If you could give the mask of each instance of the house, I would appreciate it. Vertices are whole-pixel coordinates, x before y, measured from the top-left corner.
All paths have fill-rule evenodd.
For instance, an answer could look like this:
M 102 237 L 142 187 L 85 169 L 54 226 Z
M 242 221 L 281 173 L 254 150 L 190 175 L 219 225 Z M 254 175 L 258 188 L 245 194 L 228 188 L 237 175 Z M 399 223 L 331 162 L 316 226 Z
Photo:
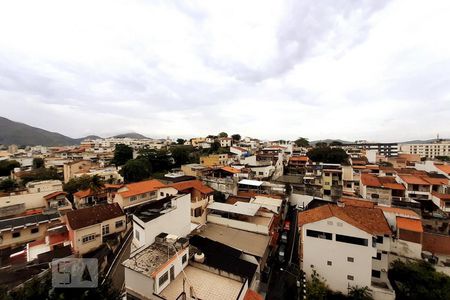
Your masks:
M 435 204 L 443 211 L 447 213 L 450 213 L 450 194 L 444 194 L 436 192 L 432 192 L 432 196 L 431 199 L 433 202 Z
M 69 239 L 68 232 L 66 225 L 62 223 L 57 223 L 48 227 L 45 233 L 45 237 L 43 238 L 27 244 L 26 248 L 27 254 L 27 260 L 28 262 L 32 261 L 36 259 L 40 262 L 43 261 L 50 262 L 52 258 L 61 258 L 72 254 L 72 250 Z M 64 249 L 61 251 L 59 250 Z M 49 258 L 51 259 L 44 259 Z
M 67 213 L 65 217 L 66 223 L 73 252 L 79 255 L 83 255 L 100 247 L 103 243 L 106 237 L 125 231 L 126 227 L 126 216 L 117 202 L 112 204 L 104 204 L 76 210 Z
M 59 180 L 47 180 L 43 181 L 33 181 L 26 184 L 27 191 L 30 193 L 50 192 L 57 191 L 61 191 L 63 190 L 63 186 L 61 181 Z
M 405 193 L 405 197 L 411 199 L 421 199 L 426 200 L 431 198 L 432 185 L 426 180 L 417 175 L 411 174 L 398 174 L 397 177 L 400 183 L 402 183 L 406 188 Z
M 78 161 L 74 161 L 67 163 L 65 163 L 63 168 L 64 172 L 64 183 L 67 183 L 70 179 L 74 178 L 76 174 L 88 173 L 90 169 L 97 165 L 98 164 L 96 164 L 89 160 L 76 160 Z
M 388 176 L 377 176 L 373 174 L 367 173 L 363 173 L 360 177 L 360 187 L 359 191 L 361 196 L 366 199 L 371 199 L 383 204 L 390 205 L 393 199 L 395 200 L 399 200 L 405 197 L 405 187 L 401 184 L 396 181 L 394 177 Z
M 242 147 L 236 146 L 231 146 L 230 148 L 230 152 L 239 156 L 248 156 L 249 152 L 248 150 Z
M 37 240 L 43 239 L 48 228 L 57 223 L 60 222 L 60 214 L 57 212 L 46 214 L 40 213 L 5 219 L 0 220 L 0 250 L 8 249 L 12 249 L 23 246 L 28 243 Z
M 306 171 L 306 164 L 307 164 L 309 160 L 307 156 L 291 156 L 288 161 L 288 168 L 287 168 L 290 173 L 300 174 L 304 174 Z
M 210 154 L 212 155 L 204 156 L 200 157 L 200 164 L 207 167 L 219 166 L 223 166 L 227 165 L 228 159 L 228 155 L 226 154 Z
M 106 184 L 97 191 L 93 191 L 92 189 L 88 189 L 79 191 L 73 194 L 74 198 L 74 204 L 77 209 L 99 204 L 112 203 L 115 196 L 118 190 L 124 186 L 122 185 Z
M 344 204 L 337 205 L 329 204 L 298 213 L 298 223 L 300 231 L 300 244 L 299 248 L 302 268 L 308 277 L 312 275 L 314 271 L 324 278 L 331 289 L 347 294 L 350 286 L 368 287 L 372 290 L 374 299 L 395 299 L 395 293 L 391 286 L 387 277 L 388 263 L 388 254 L 392 232 L 390 227 L 381 209 Z
M 197 178 L 201 177 L 206 170 L 210 169 L 200 164 L 187 164 L 181 166 L 181 171 L 187 176 L 193 176 Z
M 202 225 L 206 223 L 206 208 L 209 202 L 213 200 L 213 194 L 214 190 L 209 187 L 205 185 L 199 180 L 190 180 L 171 184 L 170 186 L 176 189 L 180 194 L 189 193 L 191 196 L 191 222 Z
M 222 148 L 227 148 L 232 146 L 232 140 L 233 142 L 232 138 L 228 137 L 221 137 L 223 138 L 219 138 L 219 141 Z
M 118 203 L 123 210 L 127 211 L 134 207 L 153 201 L 155 201 L 166 197 L 169 195 L 173 195 L 177 194 L 177 190 L 172 187 L 170 187 L 157 180 L 148 180 L 139 182 L 127 184 L 119 189 L 115 195 L 113 201 L 114 203 Z
M 205 138 L 192 138 L 191 141 L 191 145 L 194 147 L 199 147 L 200 145 L 201 144 L 207 141 L 206 140 Z
M 190 214 L 191 210 L 191 194 L 182 194 L 180 195 L 169 195 L 161 199 L 160 199 L 146 203 L 137 207 L 133 213 L 132 217 L 133 227 L 133 237 L 132 244 L 137 248 L 154 243 L 156 236 L 162 232 L 170 232 L 178 236 L 187 236 L 191 231 L 191 218 Z

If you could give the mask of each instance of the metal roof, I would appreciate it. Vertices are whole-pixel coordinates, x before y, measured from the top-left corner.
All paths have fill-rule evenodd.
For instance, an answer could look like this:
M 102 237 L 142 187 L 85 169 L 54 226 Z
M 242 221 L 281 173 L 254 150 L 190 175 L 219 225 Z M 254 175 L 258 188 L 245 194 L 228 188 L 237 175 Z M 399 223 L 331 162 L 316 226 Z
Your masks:
M 259 186 L 263 185 L 264 182 L 255 180 L 244 179 L 240 181 L 239 180 L 239 184 L 254 186 L 260 187 Z

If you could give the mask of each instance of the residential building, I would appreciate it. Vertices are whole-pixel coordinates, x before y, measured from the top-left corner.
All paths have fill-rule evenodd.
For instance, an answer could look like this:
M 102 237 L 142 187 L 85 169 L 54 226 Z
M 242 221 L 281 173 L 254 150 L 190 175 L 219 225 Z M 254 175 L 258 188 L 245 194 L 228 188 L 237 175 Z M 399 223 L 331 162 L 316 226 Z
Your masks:
M 396 143 L 369 143 L 365 141 L 361 141 L 361 142 L 350 144 L 346 144 L 345 147 L 347 148 L 351 148 L 363 150 L 375 150 L 379 153 L 378 154 L 382 155 L 386 157 L 390 157 L 397 156 L 399 151 L 399 145 Z
M 403 144 L 400 145 L 400 152 L 408 154 L 416 154 L 422 157 L 433 158 L 441 156 L 441 157 L 450 156 L 450 141 L 446 140 L 447 141 L 439 141 L 431 143 L 425 143 Z
M 30 193 L 51 192 L 58 191 L 62 191 L 63 189 L 63 185 L 61 181 L 59 180 L 47 180 L 43 181 L 33 181 L 26 184 L 27 191 Z
M 432 192 L 432 196 L 431 199 L 436 206 L 437 206 L 443 211 L 447 213 L 450 213 L 450 194 L 444 194 L 436 192 Z
M 113 202 L 119 204 L 121 208 L 127 211 L 133 207 L 154 201 L 159 200 L 168 196 L 177 194 L 177 190 L 172 187 L 169 187 L 161 182 L 157 180 L 148 180 L 144 181 L 134 183 L 127 184 L 118 190 L 114 197 Z
M 207 141 L 206 140 L 205 138 L 192 138 L 191 141 L 191 145 L 194 147 L 199 147 L 200 145 L 201 144 Z
M 112 204 L 104 204 L 76 210 L 67 213 L 65 217 L 66 223 L 71 244 L 74 253 L 81 255 L 85 254 L 98 248 L 103 244 L 105 238 L 112 235 L 116 235 L 126 230 L 126 216 L 117 202 Z
M 337 205 L 328 204 L 299 213 L 298 219 L 300 230 L 300 253 L 302 268 L 309 278 L 315 271 L 326 280 L 328 286 L 333 290 L 347 294 L 350 286 L 367 287 L 371 289 L 374 299 L 395 299 L 395 293 L 391 286 L 387 277 L 388 263 L 388 254 L 392 232 L 381 209 L 343 204 Z
M 228 137 L 221 137 L 223 138 L 219 138 L 219 141 L 222 148 L 227 148 L 232 146 L 232 140 L 233 142 L 232 138 Z
M 76 174 L 81 174 L 88 173 L 90 169 L 95 168 L 96 164 L 89 160 L 77 160 L 79 161 L 74 161 L 67 163 L 65 163 L 63 168 L 64 174 L 64 183 L 67 183 L 70 179 L 74 178 Z
M 208 170 L 208 168 L 200 164 L 187 164 L 181 166 L 181 171 L 187 176 L 193 176 L 197 178 L 201 177 L 202 176 L 204 172 Z
M 96 192 L 91 189 L 83 190 L 77 192 L 73 194 L 74 198 L 74 204 L 77 209 L 91 206 L 100 204 L 113 203 L 113 200 L 118 190 L 124 186 L 122 185 L 106 184 Z
M 191 222 L 202 225 L 206 223 L 206 208 L 209 202 L 213 200 L 213 192 L 215 191 L 206 185 L 205 185 L 199 180 L 190 180 L 171 184 L 170 186 L 174 188 L 181 194 L 187 193 L 191 195 Z
M 162 232 L 170 232 L 178 236 L 187 236 L 191 231 L 191 218 L 190 214 L 191 210 L 191 194 L 184 194 L 180 195 L 169 195 L 156 201 L 149 202 L 136 208 L 132 216 L 133 226 L 133 238 L 132 242 L 136 249 L 145 245 L 150 245 L 154 243 L 156 236 Z
M 378 176 L 373 174 L 367 173 L 362 173 L 360 179 L 360 185 L 359 192 L 361 196 L 365 199 L 370 199 L 376 201 L 381 204 L 390 205 L 393 199 L 396 200 L 402 200 L 405 196 L 405 186 L 397 182 L 394 177 L 388 176 Z
M 289 173 L 298 174 L 305 174 L 306 170 L 306 164 L 307 164 L 309 160 L 307 156 L 291 156 L 288 161 L 288 165 L 287 169 Z
M 200 157 L 200 164 L 207 167 L 219 166 L 223 166 L 227 165 L 228 159 L 228 155 L 226 154 L 210 154 L 212 155 L 204 156 Z

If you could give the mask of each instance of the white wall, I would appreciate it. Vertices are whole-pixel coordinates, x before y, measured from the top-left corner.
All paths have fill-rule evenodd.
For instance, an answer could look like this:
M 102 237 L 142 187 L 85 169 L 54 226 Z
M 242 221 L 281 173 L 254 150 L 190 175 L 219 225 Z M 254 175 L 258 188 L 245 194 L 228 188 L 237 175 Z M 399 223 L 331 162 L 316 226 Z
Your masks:
M 331 289 L 347 293 L 348 283 L 352 286 L 357 285 L 361 287 L 365 286 L 370 287 L 371 283 L 372 257 L 376 256 L 376 248 L 372 247 L 372 235 L 369 234 L 335 217 L 333 217 L 313 223 L 305 224 L 302 228 L 303 269 L 306 273 L 309 280 L 314 268 L 320 276 L 324 278 Z M 336 241 L 335 234 L 340 234 L 367 239 L 368 241 L 368 246 L 355 245 Z M 332 240 L 323 239 L 305 236 L 308 229 L 332 233 Z M 355 262 L 348 262 L 346 257 L 353 257 Z M 353 281 L 347 279 L 347 275 L 355 276 Z M 332 265 L 328 266 L 326 261 L 331 261 Z M 338 223 L 343 225 L 338 227 Z
M 297 194 L 291 194 L 289 198 L 289 202 L 292 206 L 293 205 L 307 206 L 314 198 L 313 196 Z
M 139 294 L 148 298 L 153 294 L 154 287 L 154 283 L 153 279 L 133 270 L 127 269 L 129 268 L 124 268 L 125 270 L 125 286 L 127 290 L 131 290 Z

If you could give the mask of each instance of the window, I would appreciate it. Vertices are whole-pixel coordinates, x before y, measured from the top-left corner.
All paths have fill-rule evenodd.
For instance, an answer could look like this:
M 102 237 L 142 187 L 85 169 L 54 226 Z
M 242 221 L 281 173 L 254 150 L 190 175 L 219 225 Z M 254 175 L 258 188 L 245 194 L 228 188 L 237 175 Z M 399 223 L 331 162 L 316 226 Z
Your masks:
M 323 239 L 332 240 L 332 235 L 331 233 L 323 232 L 312 230 L 307 230 L 307 236 L 312 237 L 319 238 Z
M 147 194 L 145 193 L 143 194 L 141 194 L 140 197 L 142 199 L 146 198 Z
M 337 222 L 337 226 L 339 227 L 343 227 L 343 223 L 341 222 Z
M 331 221 L 327 221 L 328 226 L 329 225 L 333 225 L 333 222 Z
M 120 221 L 116 221 L 115 226 L 115 228 L 119 228 L 123 226 L 123 222 L 121 219 Z
M 82 237 L 82 242 L 83 244 L 88 243 L 94 240 L 95 240 L 95 234 L 90 234 Z
M 182 264 L 185 264 L 187 261 L 187 254 L 185 254 L 184 256 L 183 254 L 182 260 Z
M 341 242 L 358 245 L 364 246 L 368 246 L 368 240 L 366 239 L 355 237 L 344 235 L 337 234 L 336 237 L 336 241 Z
M 135 237 L 139 242 L 140 238 L 139 231 L 137 230 L 135 230 Z
M 162 192 L 160 192 L 160 196 L 163 197 L 164 197 L 164 193 Z
M 130 199 L 131 203 L 132 201 L 136 201 L 137 199 L 137 197 L 135 196 L 134 196 L 130 197 Z
M 199 208 L 194 209 L 194 217 L 201 217 L 201 216 L 203 212 L 202 207 L 197 207 Z
M 16 231 L 12 233 L 12 237 L 15 238 L 21 237 L 19 236 L 21 235 L 20 231 Z
M 34 234 L 39 232 L 39 228 L 37 227 L 33 227 L 35 228 L 31 228 L 31 233 Z
M 327 261 L 327 265 L 330 266 L 332 266 L 332 262 L 331 261 Z
M 161 287 L 168 279 L 168 271 L 164 273 L 159 279 L 159 286 Z
M 377 236 L 376 241 L 376 243 L 383 244 L 383 236 Z
M 377 270 L 372 270 L 372 277 L 379 278 L 381 277 L 381 272 Z
M 373 259 L 380 260 L 381 260 L 382 254 L 383 253 L 378 252 L 375 258 L 374 256 Z
M 347 261 L 350 262 L 354 262 L 354 258 L 352 257 L 347 257 Z
M 324 195 L 328 195 L 327 196 L 331 195 L 331 190 L 324 190 Z
M 354 280 L 354 276 L 350 275 L 347 275 L 347 279 L 353 281 Z
M 374 199 L 379 199 L 379 195 L 374 193 L 372 195 L 371 193 L 371 198 Z
M 110 233 L 109 224 L 105 224 L 107 225 L 103 225 L 102 228 L 102 235 L 106 235 Z

